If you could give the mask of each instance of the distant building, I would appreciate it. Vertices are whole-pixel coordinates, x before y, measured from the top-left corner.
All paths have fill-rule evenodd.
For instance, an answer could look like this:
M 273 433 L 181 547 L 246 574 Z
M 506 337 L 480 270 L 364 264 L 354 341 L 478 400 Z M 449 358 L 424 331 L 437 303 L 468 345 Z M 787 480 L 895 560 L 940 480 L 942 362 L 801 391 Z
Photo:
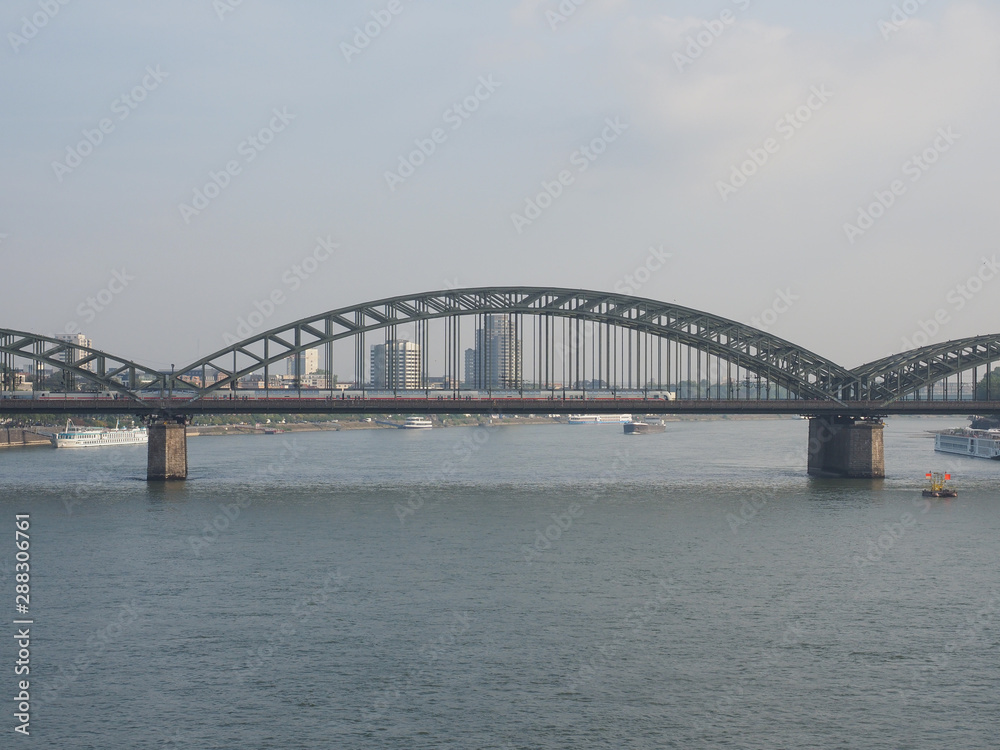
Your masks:
M 490 315 L 486 317 L 485 328 L 476 329 L 476 347 L 465 351 L 465 384 L 467 388 L 479 389 L 512 390 L 520 389 L 523 385 L 522 372 L 522 346 L 510 316 L 504 315 Z
M 395 390 L 418 389 L 422 387 L 420 355 L 420 345 L 404 340 L 391 340 L 383 344 L 371 345 L 371 387 L 377 389 L 391 389 Z
M 428 388 L 432 389 L 453 390 L 457 390 L 460 386 L 460 381 L 456 379 L 445 376 L 428 378 Z
M 304 388 L 326 390 L 330 388 L 330 376 L 314 372 L 301 377 L 301 386 Z
M 303 377 L 316 372 L 319 368 L 319 350 L 315 348 L 298 353 L 298 361 L 299 369 L 296 373 L 296 356 L 291 356 L 286 359 L 286 375 Z
M 478 388 L 476 349 L 470 348 L 465 350 L 464 355 L 464 383 L 466 387 L 471 389 Z
M 4 368 L 0 368 L 0 390 L 9 391 L 32 390 L 32 383 L 23 371 Z
M 92 348 L 92 341 L 80 332 L 76 334 L 55 334 L 54 339 L 79 347 Z M 76 350 L 67 350 L 59 354 L 59 359 L 68 364 L 74 364 L 83 358 L 83 353 Z M 92 369 L 92 365 L 87 364 L 84 369 Z
M 264 389 L 266 384 L 262 375 L 258 374 L 252 374 L 238 379 L 237 384 L 237 389 Z
M 204 379 L 203 381 L 201 368 L 188 371 L 178 376 L 179 380 L 186 382 L 196 387 L 206 387 L 212 385 L 222 376 L 219 372 L 206 368 Z M 127 385 L 127 376 L 123 383 Z

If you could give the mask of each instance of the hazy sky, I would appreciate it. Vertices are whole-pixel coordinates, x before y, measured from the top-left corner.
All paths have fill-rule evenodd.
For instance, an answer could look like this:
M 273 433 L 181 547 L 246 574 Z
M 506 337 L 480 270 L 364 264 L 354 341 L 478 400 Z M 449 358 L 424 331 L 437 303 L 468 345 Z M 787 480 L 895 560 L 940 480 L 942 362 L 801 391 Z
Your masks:
M 0 11 L 2 200 L 0 204 L 0 326 L 50 334 L 79 327 L 101 348 L 157 366 L 186 362 L 223 347 L 223 337 L 276 289 L 284 294 L 269 326 L 367 300 L 457 286 L 520 284 L 626 290 L 752 323 L 850 366 L 896 352 L 937 317 L 925 342 L 1000 331 L 1000 269 L 994 270 L 1000 160 L 1000 4 L 994 1 L 866 2 L 566 0 L 309 2 L 293 0 L 7 0 Z

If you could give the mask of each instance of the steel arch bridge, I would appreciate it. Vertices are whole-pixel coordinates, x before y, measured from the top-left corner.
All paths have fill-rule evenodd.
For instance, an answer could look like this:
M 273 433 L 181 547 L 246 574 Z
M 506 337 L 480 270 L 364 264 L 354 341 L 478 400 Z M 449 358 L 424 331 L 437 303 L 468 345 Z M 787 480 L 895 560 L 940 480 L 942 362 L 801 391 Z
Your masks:
M 971 372 L 976 383 L 981 368 L 988 373 L 1000 360 L 1000 333 L 937 344 L 887 357 L 850 370 L 809 350 L 761 330 L 709 313 L 645 298 L 588 290 L 520 286 L 459 289 L 400 296 L 336 309 L 247 337 L 170 373 L 97 350 L 50 337 L 0 328 L 0 390 L 10 391 L 16 362 L 25 361 L 60 372 L 68 390 L 88 389 L 113 392 L 125 400 L 119 406 L 141 407 L 154 391 L 178 396 L 192 405 L 238 388 L 242 378 L 261 373 L 267 391 L 272 368 L 292 358 L 297 371 L 301 353 L 318 348 L 326 371 L 333 373 L 335 343 L 352 343 L 355 381 L 366 382 L 367 342 L 381 334 L 384 340 L 396 340 L 401 328 L 411 329 L 421 353 L 419 389 L 427 389 L 431 326 L 443 328 L 443 341 L 437 341 L 447 381 L 456 386 L 462 380 L 462 321 L 473 317 L 480 333 L 498 316 L 510 337 L 518 342 L 517 373 L 512 381 L 501 385 L 486 383 L 484 390 L 556 389 L 586 383 L 583 390 L 659 390 L 683 381 L 715 383 L 715 395 L 698 391 L 697 400 L 742 400 L 805 401 L 848 413 L 865 403 L 867 412 L 903 400 L 963 401 L 962 374 Z M 987 377 L 985 399 L 988 403 L 998 398 Z
M 63 373 L 62 383 L 68 391 L 75 391 L 81 385 L 86 384 L 93 389 L 110 391 L 135 400 L 135 392 L 145 384 L 154 384 L 158 387 L 167 385 L 167 376 L 153 368 L 88 347 L 84 347 L 56 338 L 8 329 L 0 329 L 0 390 L 10 392 L 14 390 L 14 362 L 18 360 L 30 362 L 34 367 L 46 367 Z
M 948 397 L 947 387 L 951 380 L 971 371 L 974 385 L 980 383 L 978 374 L 981 367 L 987 373 L 991 372 L 994 364 L 1000 362 L 1000 333 L 948 341 L 889 356 L 852 369 L 850 380 L 840 384 L 842 393 L 850 393 L 854 399 L 890 403 L 926 392 L 937 384 L 943 384 L 945 401 Z M 987 402 L 1000 397 L 1000 392 L 995 392 L 991 378 L 987 377 L 982 394 Z M 957 384 L 960 395 L 962 384 L 960 380 Z
M 492 287 L 433 292 L 392 298 L 334 310 L 250 337 L 185 366 L 185 373 L 212 370 L 222 376 L 212 385 L 199 388 L 201 395 L 229 387 L 236 379 L 283 361 L 297 353 L 354 337 L 362 356 L 366 334 L 383 331 L 393 339 L 399 327 L 412 325 L 418 343 L 426 343 L 426 324 L 437 319 L 453 323 L 464 317 L 508 316 L 512 335 L 520 340 L 533 332 L 539 349 L 536 363 L 540 372 L 536 381 L 551 380 L 554 367 L 561 364 L 561 371 L 569 381 L 586 379 L 580 375 L 603 373 L 608 384 L 625 351 L 615 352 L 615 341 L 607 336 L 609 328 L 632 333 L 633 339 L 617 341 L 620 350 L 632 343 L 633 351 L 628 364 L 652 371 L 647 349 L 640 349 L 642 337 L 652 337 L 702 352 L 705 356 L 723 361 L 803 397 L 828 399 L 848 372 L 831 361 L 770 334 L 708 313 L 647 299 L 582 290 L 529 287 Z M 457 379 L 459 362 L 458 331 L 446 329 L 446 366 Z M 605 326 L 603 342 L 599 347 L 596 326 Z M 584 361 L 587 357 L 603 359 L 590 369 Z M 663 381 L 663 354 L 657 351 L 660 377 Z M 628 378 L 626 370 L 616 382 L 621 387 Z M 534 317 L 537 330 L 523 322 Z M 363 373 L 356 369 L 356 381 L 364 380 Z M 555 330 L 555 321 L 562 323 L 562 332 Z M 242 357 L 244 366 L 232 364 Z

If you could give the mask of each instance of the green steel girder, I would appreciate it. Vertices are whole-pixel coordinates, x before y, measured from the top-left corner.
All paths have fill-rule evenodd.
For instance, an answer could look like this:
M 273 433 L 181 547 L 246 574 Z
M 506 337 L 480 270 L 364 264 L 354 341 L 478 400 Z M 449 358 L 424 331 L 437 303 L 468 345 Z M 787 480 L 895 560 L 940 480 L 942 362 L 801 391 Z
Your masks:
M 1000 334 L 977 336 L 943 342 L 889 356 L 860 366 L 851 370 L 851 379 L 838 384 L 846 392 L 850 392 L 853 400 L 879 400 L 888 403 L 906 397 L 947 378 L 975 368 L 1000 364 Z M 1000 393 L 991 395 L 1000 397 Z
M 543 315 L 610 324 L 677 342 L 729 362 L 785 388 L 800 397 L 839 400 L 835 386 L 850 379 L 850 372 L 830 360 L 765 332 L 737 322 L 681 306 L 619 294 L 584 290 L 537 287 L 485 287 L 440 291 L 396 297 L 340 308 L 257 334 L 180 368 L 174 379 L 176 388 L 181 374 L 208 367 L 224 376 L 212 385 L 196 389 L 199 395 L 230 387 L 233 381 L 305 350 L 350 337 L 413 322 L 481 314 L 506 314 Z M 244 354 L 254 360 L 243 367 L 231 365 L 235 354 Z M 264 355 L 258 349 L 266 343 Z
M 53 338 L 15 330 L 0 328 L 0 357 L 4 361 L 15 358 L 24 359 L 64 372 L 93 384 L 104 390 L 114 391 L 136 399 L 134 392 L 143 387 L 169 387 L 167 375 L 147 366 L 88 347 L 83 347 Z M 127 379 L 128 385 L 122 382 L 123 377 Z
M 793 343 L 747 325 L 690 308 L 621 294 L 575 289 L 517 286 L 458 289 L 393 297 L 332 310 L 257 334 L 178 369 L 174 375 L 95 349 L 80 347 L 54 338 L 8 329 L 0 329 L 0 358 L 23 358 L 68 373 L 93 385 L 135 398 L 140 387 L 187 392 L 195 399 L 231 386 L 238 378 L 264 369 L 300 352 L 340 340 L 415 322 L 488 314 L 513 314 L 556 317 L 611 325 L 651 335 L 687 346 L 728 362 L 784 388 L 800 398 L 824 400 L 842 404 L 861 401 L 891 403 L 956 374 L 976 368 L 1000 363 L 1000 335 L 985 335 L 944 342 L 897 354 L 849 370 Z M 223 376 L 211 386 L 198 387 L 181 379 L 185 373 L 209 368 Z M 233 364 L 238 355 L 250 360 L 240 365 Z

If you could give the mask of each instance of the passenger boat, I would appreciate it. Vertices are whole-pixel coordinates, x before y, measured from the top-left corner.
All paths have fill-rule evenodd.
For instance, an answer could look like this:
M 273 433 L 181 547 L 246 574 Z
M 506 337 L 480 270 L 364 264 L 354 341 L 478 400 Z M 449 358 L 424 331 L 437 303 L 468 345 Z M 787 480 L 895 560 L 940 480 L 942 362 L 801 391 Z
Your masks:
M 944 486 L 946 482 L 951 480 L 951 474 L 939 472 L 930 472 L 925 475 L 928 480 L 930 485 L 928 489 L 923 490 L 922 495 L 926 497 L 944 498 L 949 497 L 957 497 L 957 491 L 951 488 Z
M 972 457 L 1000 460 L 1000 430 L 984 430 L 962 429 L 935 434 L 935 451 Z
M 569 415 L 568 420 L 569 424 L 620 424 L 629 422 L 633 419 L 631 414 L 603 415 L 604 414 L 588 415 L 577 414 L 579 415 Z
M 65 430 L 56 434 L 51 440 L 56 448 L 75 447 L 96 447 L 120 445 L 131 445 L 144 444 L 148 442 L 148 430 L 144 427 L 121 428 L 117 423 L 115 429 L 103 428 L 85 428 L 74 425 L 71 420 L 67 420 L 67 424 Z
M 412 416 L 407 418 L 401 428 L 404 429 L 429 429 L 433 427 L 433 422 L 429 419 L 422 417 Z

